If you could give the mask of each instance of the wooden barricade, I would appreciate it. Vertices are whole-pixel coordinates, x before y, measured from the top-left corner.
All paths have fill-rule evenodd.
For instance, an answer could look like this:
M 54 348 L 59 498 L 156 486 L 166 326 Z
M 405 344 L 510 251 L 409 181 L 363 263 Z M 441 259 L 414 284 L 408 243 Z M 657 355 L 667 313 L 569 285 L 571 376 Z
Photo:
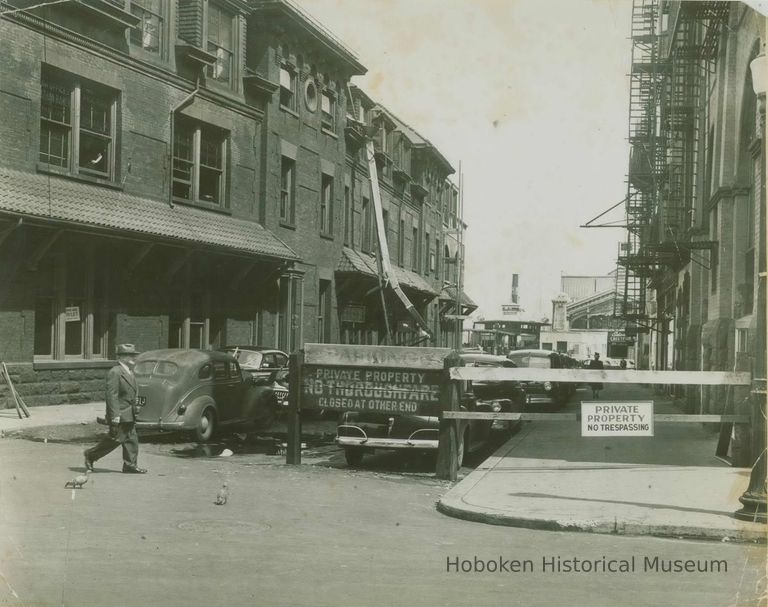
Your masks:
M 498 420 L 577 421 L 582 418 L 579 412 L 551 413 L 529 412 L 470 412 L 460 410 L 460 382 L 480 380 L 494 382 L 522 381 L 662 385 L 717 385 L 750 386 L 751 374 L 743 372 L 660 371 L 486 367 L 459 366 L 458 354 L 449 349 L 388 346 L 361 346 L 330 344 L 305 344 L 304 350 L 291 354 L 286 464 L 301 464 L 301 411 L 311 409 L 421 415 L 440 413 L 438 452 L 436 474 L 438 478 L 456 480 L 458 472 L 459 421 L 473 419 Z M 652 423 L 718 422 L 722 424 L 749 424 L 749 416 L 733 414 L 717 415 L 653 414 Z
M 387 413 L 403 413 L 418 414 L 426 408 L 445 402 L 444 386 L 449 384 L 446 360 L 451 353 L 451 349 L 390 346 L 364 346 L 306 343 L 304 349 L 291 355 L 290 363 L 288 428 L 286 464 L 299 464 L 301 460 L 301 411 L 309 409 Z

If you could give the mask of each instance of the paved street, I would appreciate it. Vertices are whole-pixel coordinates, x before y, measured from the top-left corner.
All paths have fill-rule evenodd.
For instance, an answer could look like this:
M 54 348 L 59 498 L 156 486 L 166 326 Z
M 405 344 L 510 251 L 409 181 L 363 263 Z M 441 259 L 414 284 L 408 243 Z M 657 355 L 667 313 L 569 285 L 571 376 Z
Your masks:
M 460 605 L 690 605 L 719 607 L 760 604 L 756 596 L 757 573 L 764 565 L 765 547 L 727 543 L 624 537 L 505 528 L 457 520 L 436 512 L 435 503 L 450 485 L 432 478 L 429 461 L 392 455 L 371 458 L 362 470 L 346 469 L 340 452 L 332 445 L 309 444 L 301 467 L 287 467 L 280 456 L 266 454 L 266 443 L 249 442 L 229 458 L 217 456 L 221 445 L 207 451 L 168 439 L 143 443 L 140 462 L 151 470 L 145 477 L 116 474 L 121 462 L 117 451 L 98 463 L 96 472 L 83 490 L 64 489 L 63 484 L 82 470 L 81 450 L 96 428 L 79 425 L 30 433 L 38 441 L 9 438 L 0 441 L 0 574 L 0 605 L 39 605 L 96 606 L 130 603 L 148 605 Z M 542 558 L 595 560 L 637 559 L 634 573 L 542 573 Z M 463 561 L 530 560 L 532 571 L 512 573 L 446 572 L 448 559 Z M 644 559 L 691 560 L 723 571 L 704 573 L 662 573 L 642 571 Z M 226 479 L 232 492 L 227 506 L 213 505 L 217 490 Z M 235 447 L 241 439 L 233 436 L 227 444 Z

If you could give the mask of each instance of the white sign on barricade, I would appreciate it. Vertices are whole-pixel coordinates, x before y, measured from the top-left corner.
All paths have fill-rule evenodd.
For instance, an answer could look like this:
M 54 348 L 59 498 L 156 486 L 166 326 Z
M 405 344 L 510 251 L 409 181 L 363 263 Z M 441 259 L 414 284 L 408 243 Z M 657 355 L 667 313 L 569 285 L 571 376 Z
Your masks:
M 582 401 L 581 409 L 582 436 L 654 436 L 654 412 L 653 401 L 616 401 L 612 402 Z

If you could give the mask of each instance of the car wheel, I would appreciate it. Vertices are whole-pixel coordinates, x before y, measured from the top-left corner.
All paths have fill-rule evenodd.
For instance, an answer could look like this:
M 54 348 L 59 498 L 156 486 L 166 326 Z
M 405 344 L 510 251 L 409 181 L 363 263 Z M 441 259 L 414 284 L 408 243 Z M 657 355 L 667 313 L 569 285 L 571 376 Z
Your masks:
M 349 466 L 358 466 L 361 464 L 364 454 L 363 449 L 357 448 L 345 448 L 345 457 L 346 461 Z
M 213 437 L 216 424 L 216 417 L 213 407 L 207 407 L 202 413 L 194 432 L 196 440 L 199 442 L 208 442 Z

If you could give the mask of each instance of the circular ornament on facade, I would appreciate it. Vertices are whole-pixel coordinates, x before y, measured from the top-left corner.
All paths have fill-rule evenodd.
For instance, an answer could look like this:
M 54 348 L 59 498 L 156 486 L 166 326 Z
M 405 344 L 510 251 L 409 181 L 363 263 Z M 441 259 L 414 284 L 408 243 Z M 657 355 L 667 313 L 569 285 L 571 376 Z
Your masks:
M 306 108 L 312 112 L 316 112 L 318 105 L 318 95 L 316 83 L 313 78 L 307 78 L 304 87 L 304 99 Z

